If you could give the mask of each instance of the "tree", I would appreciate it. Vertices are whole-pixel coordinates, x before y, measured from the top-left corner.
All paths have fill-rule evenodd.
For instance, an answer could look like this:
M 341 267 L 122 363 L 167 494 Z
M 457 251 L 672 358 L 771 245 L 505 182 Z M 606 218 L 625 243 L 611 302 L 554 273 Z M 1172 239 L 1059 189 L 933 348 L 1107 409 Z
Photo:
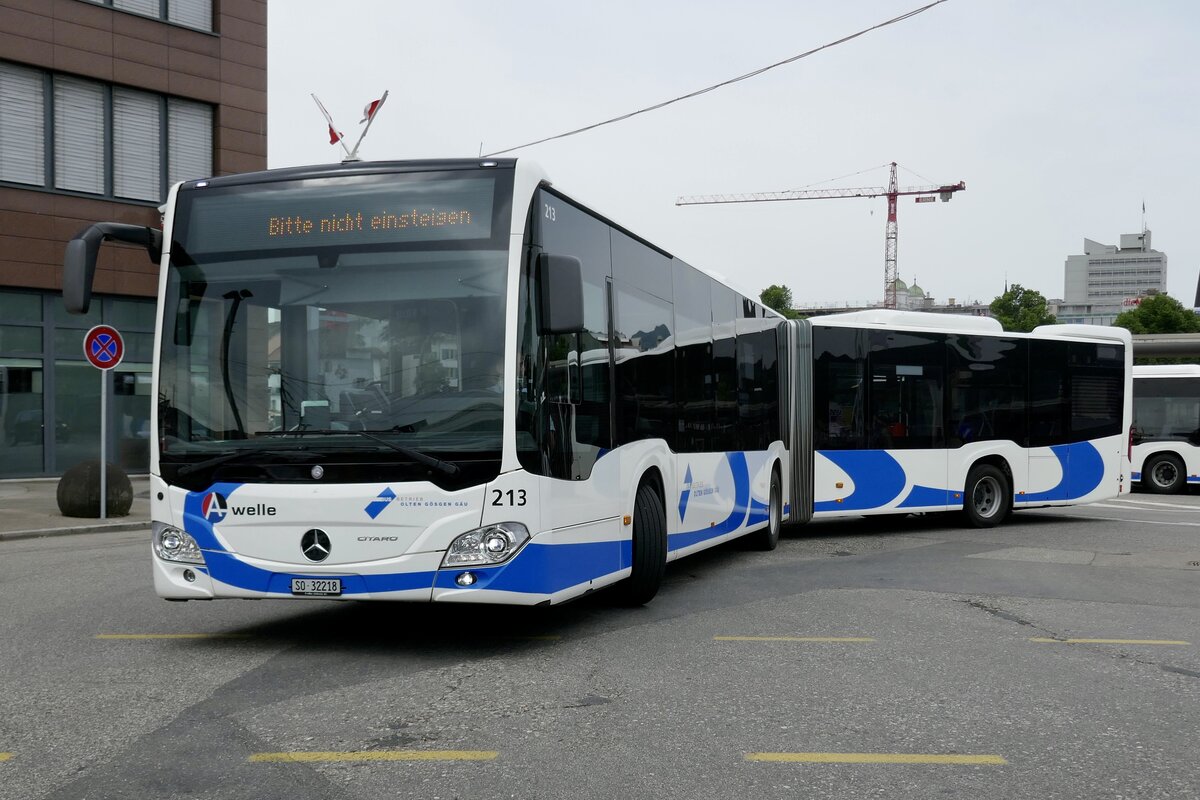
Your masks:
M 797 313 L 793 308 L 792 291 L 785 285 L 777 285 L 773 284 L 765 289 L 760 293 L 760 299 L 763 304 L 787 318 L 792 319 L 798 317 Z
M 1046 299 L 1041 293 L 1013 283 L 1006 292 L 993 300 L 990 306 L 991 313 L 1002 325 L 1005 331 L 1028 332 L 1041 325 L 1056 324 L 1056 317 L 1048 312 Z
M 1200 332 L 1200 316 L 1185 307 L 1177 300 L 1165 294 L 1157 294 L 1142 299 L 1138 306 L 1117 316 L 1112 325 L 1125 328 L 1134 334 L 1160 334 Z

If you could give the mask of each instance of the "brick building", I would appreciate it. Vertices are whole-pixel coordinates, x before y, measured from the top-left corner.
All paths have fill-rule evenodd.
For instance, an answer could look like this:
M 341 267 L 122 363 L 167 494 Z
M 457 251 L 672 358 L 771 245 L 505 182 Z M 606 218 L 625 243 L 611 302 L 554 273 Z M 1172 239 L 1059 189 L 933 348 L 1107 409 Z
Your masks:
M 146 469 L 150 376 L 158 269 L 140 248 L 106 245 L 101 251 L 91 312 L 85 317 L 65 315 L 60 300 L 64 243 L 91 221 L 114 221 L 155 226 L 170 184 L 185 179 L 266 168 L 267 0 L 0 0 L 0 478 L 60 474 L 78 461 L 99 456 L 100 375 L 83 360 L 82 339 L 87 329 L 102 322 L 116 326 L 126 337 L 125 361 L 107 374 L 109 458 L 134 472 Z

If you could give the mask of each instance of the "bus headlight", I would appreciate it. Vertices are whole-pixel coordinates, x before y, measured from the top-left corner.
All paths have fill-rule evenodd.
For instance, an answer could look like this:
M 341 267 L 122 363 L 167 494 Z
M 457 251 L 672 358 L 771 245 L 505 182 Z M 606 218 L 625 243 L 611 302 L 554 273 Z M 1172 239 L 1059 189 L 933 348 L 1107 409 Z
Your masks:
M 512 522 L 505 522 L 476 529 L 460 535 L 453 540 L 447 550 L 442 562 L 443 567 L 499 564 L 513 557 L 530 538 L 528 531 L 523 524 Z
M 178 528 L 155 521 L 152 525 L 152 541 L 155 554 L 163 560 L 181 563 L 204 564 L 204 560 L 199 546 L 191 536 Z

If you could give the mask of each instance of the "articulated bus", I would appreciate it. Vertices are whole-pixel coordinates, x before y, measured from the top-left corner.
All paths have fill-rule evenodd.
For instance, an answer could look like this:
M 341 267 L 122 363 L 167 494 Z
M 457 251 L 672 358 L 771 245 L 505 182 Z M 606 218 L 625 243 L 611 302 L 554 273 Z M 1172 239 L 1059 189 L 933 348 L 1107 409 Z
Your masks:
M 151 454 L 152 558 L 156 592 L 168 600 L 299 597 L 523 604 L 559 603 L 609 585 L 624 602 L 643 604 L 656 594 L 669 561 L 739 537 L 772 550 L 783 523 L 846 515 L 962 510 L 974 525 L 996 525 L 1015 507 L 1086 502 L 1125 490 L 1130 407 L 1128 334 L 1118 330 L 1065 325 L 1028 335 L 1004 334 L 995 323 L 888 311 L 792 322 L 566 196 L 525 160 L 455 160 L 331 165 L 188 181 L 171 189 L 161 230 L 105 222 L 89 227 L 68 244 L 63 284 L 67 309 L 86 313 L 99 245 L 106 239 L 144 245 L 161 267 Z
M 1134 423 L 1132 458 L 1132 479 L 1151 492 L 1163 494 L 1183 492 L 1188 486 L 1200 486 L 1200 365 L 1137 366 L 1133 367 Z
M 807 477 L 793 492 L 813 491 L 812 502 L 802 496 L 796 506 L 810 509 L 814 518 L 891 513 L 961 510 L 970 524 L 986 528 L 1002 522 L 1013 509 L 1092 502 L 1129 491 L 1132 340 L 1124 329 L 1081 325 L 1045 325 L 1028 334 L 1007 332 L 992 318 L 897 311 L 874 310 L 818 317 L 793 328 L 793 351 L 812 350 L 802 365 L 811 371 L 811 389 L 801 390 L 812 410 L 805 416 L 805 402 L 791 408 L 811 421 L 812 443 L 796 447 L 797 474 Z

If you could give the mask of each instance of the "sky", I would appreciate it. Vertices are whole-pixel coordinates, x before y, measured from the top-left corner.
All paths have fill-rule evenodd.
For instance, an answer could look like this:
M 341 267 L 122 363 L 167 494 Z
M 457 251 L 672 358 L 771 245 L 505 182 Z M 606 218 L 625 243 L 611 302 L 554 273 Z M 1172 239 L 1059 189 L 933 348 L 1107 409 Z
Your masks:
M 789 286 L 797 306 L 871 305 L 883 299 L 886 209 L 884 197 L 676 207 L 678 196 L 887 185 L 889 162 L 898 162 L 900 187 L 966 182 L 950 202 L 918 204 L 902 196 L 898 208 L 898 273 L 906 283 L 916 282 L 939 302 L 991 301 L 1013 282 L 1061 299 L 1066 256 L 1082 253 L 1084 237 L 1111 245 L 1146 225 L 1153 247 L 1168 254 L 1168 293 L 1191 307 L 1200 271 L 1200 237 L 1188 217 L 1198 209 L 1200 114 L 1200 4 L 1189 0 L 947 0 L 924 13 L 739 83 L 612 125 L 510 153 L 537 162 L 560 190 L 675 255 L 755 297 L 772 283 Z M 397 2 L 393 0 L 289 1 L 270 5 L 268 29 L 268 167 L 337 162 L 343 151 L 328 144 L 325 121 L 309 95 L 315 92 L 352 141 L 366 103 L 390 91 L 359 152 L 367 160 L 476 157 L 616 117 L 767 66 L 926 5 L 929 0 L 782 1 L 634 0 Z

